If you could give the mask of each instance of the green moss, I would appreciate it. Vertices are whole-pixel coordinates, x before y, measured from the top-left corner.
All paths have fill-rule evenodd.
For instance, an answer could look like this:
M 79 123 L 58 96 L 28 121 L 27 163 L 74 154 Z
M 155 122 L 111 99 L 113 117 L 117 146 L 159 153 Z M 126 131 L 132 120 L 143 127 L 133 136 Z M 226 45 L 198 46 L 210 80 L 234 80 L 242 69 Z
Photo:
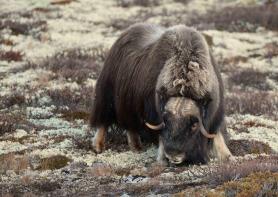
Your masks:
M 38 170 L 53 170 L 62 168 L 68 164 L 68 163 L 72 160 L 66 157 L 67 156 L 59 155 L 54 155 L 56 156 L 52 156 L 47 158 L 43 158 L 41 161 L 41 163 L 37 169 Z

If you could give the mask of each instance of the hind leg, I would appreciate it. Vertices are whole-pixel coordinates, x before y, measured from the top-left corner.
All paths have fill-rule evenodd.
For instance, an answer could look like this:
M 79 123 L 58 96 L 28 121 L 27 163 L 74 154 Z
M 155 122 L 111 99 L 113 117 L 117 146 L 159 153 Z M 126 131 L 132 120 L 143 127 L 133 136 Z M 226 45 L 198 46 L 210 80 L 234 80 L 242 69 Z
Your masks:
M 127 131 L 127 136 L 128 144 L 131 150 L 134 151 L 138 151 L 142 150 L 142 146 L 139 134 L 136 132 L 131 131 Z
M 94 137 L 93 138 L 93 147 L 96 152 L 99 153 L 103 152 L 105 149 L 105 139 L 107 131 L 108 130 L 107 127 L 99 127 Z

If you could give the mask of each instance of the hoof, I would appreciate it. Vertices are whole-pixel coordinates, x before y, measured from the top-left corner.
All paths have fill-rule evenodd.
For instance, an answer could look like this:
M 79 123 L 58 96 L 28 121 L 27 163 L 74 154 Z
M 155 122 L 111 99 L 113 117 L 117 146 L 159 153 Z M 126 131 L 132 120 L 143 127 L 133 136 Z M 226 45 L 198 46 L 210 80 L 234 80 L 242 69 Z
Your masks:
M 231 162 L 236 162 L 237 161 L 235 156 L 231 155 L 226 159 Z
M 133 144 L 132 142 L 130 145 L 129 143 L 130 150 L 133 152 L 142 152 L 142 146 L 140 142 L 139 144 L 137 143 Z
M 169 165 L 169 163 L 166 158 L 162 159 L 157 159 L 156 164 L 161 166 L 165 166 L 165 167 Z
M 222 155 L 218 157 L 218 159 L 220 162 L 224 162 L 235 161 L 235 157 L 231 154 L 224 154 L 226 155 Z
M 94 137 L 92 141 L 93 149 L 95 152 L 99 154 L 100 153 L 102 153 L 105 149 L 105 143 L 101 141 L 96 139 L 96 137 Z
M 130 150 L 134 152 L 138 152 L 142 151 L 142 144 L 140 138 L 140 137 L 137 133 L 128 131 L 127 136 L 128 144 L 130 148 Z

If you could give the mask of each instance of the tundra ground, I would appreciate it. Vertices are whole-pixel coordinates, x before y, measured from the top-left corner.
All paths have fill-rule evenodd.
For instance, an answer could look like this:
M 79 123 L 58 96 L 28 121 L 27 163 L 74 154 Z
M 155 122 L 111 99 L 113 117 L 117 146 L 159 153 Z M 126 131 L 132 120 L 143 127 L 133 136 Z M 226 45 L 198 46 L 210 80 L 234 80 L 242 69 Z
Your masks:
M 12 0 L 8 1 L 0 0 L 0 196 L 84 196 L 107 195 L 140 196 L 164 194 L 166 196 L 172 194 L 184 196 L 251 196 L 278 195 L 278 121 L 278 4 L 271 1 L 250 0 L 226 1 L 214 0 L 204 1 L 182 0 L 107 0 L 103 1 L 93 0 Z M 156 145 L 145 143 L 143 152 L 137 153 L 129 151 L 124 132 L 112 127 L 108 135 L 107 151 L 96 155 L 92 149 L 91 141 L 94 131 L 88 127 L 88 122 L 92 97 L 96 80 L 101 70 L 107 52 L 113 43 L 124 29 L 135 22 L 149 22 L 166 26 L 185 24 L 195 27 L 205 34 L 218 64 L 225 84 L 226 117 L 230 138 L 228 146 L 236 157 L 235 161 L 221 164 L 212 160 L 207 166 L 191 165 L 163 167 L 154 164 L 156 155 Z

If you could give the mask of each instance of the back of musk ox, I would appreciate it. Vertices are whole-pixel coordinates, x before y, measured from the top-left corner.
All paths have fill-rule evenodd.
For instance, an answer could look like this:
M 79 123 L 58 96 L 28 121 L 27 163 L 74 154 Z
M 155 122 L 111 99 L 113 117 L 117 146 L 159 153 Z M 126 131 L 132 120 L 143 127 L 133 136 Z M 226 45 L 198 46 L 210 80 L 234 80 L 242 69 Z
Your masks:
M 108 127 L 114 124 L 127 130 L 128 143 L 132 150 L 137 150 L 141 148 L 141 143 L 139 133 L 142 129 L 148 132 L 155 132 L 159 135 L 158 162 L 165 163 L 168 159 L 171 163 L 178 164 L 184 162 L 203 163 L 207 162 L 212 153 L 221 160 L 227 159 L 231 154 L 225 143 L 223 135 L 226 131 L 224 119 L 223 98 L 223 85 L 221 77 L 212 57 L 204 37 L 195 29 L 180 25 L 167 28 L 149 24 L 135 24 L 122 33 L 109 52 L 102 71 L 97 82 L 90 125 L 98 128 L 93 140 L 94 149 L 99 153 L 105 149 L 105 138 Z

